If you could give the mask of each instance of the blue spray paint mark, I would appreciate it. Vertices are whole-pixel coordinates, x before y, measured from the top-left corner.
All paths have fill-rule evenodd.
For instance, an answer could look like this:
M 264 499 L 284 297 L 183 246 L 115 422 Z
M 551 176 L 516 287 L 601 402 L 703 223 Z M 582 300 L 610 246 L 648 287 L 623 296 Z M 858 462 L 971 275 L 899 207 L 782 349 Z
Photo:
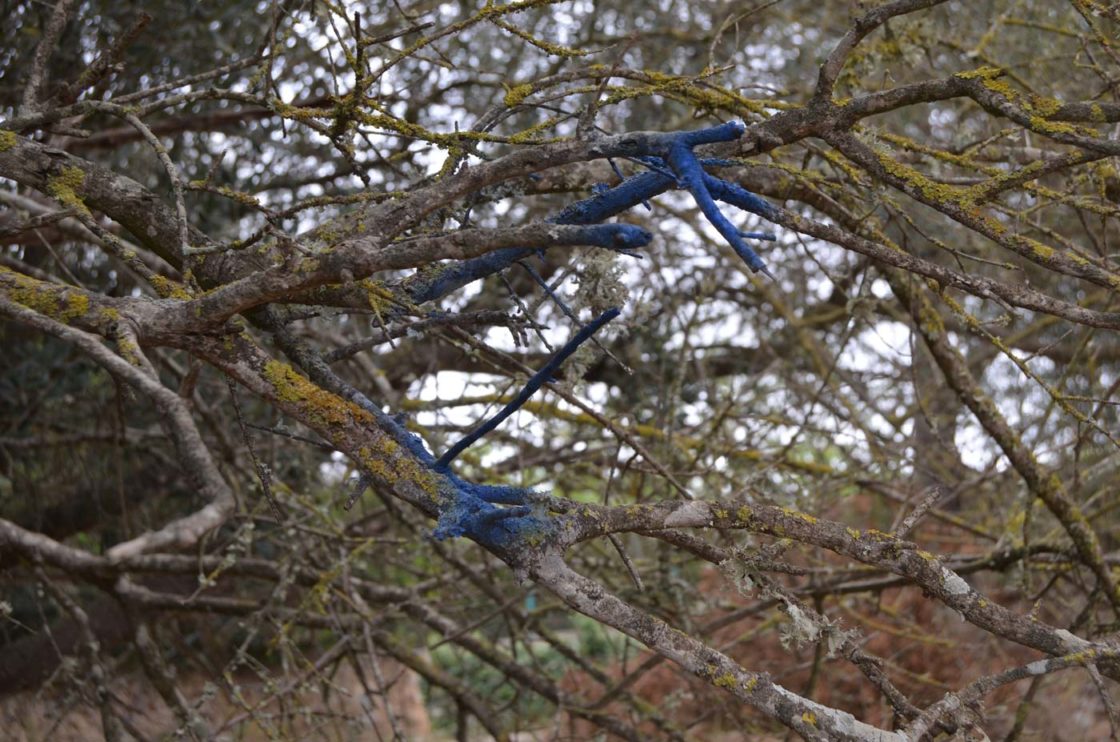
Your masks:
M 773 222 L 779 213 L 770 203 L 741 187 L 706 172 L 704 167 L 723 167 L 736 164 L 724 159 L 699 159 L 692 150 L 700 145 L 737 140 L 746 129 L 739 121 L 705 129 L 641 138 L 630 159 L 647 167 L 646 171 L 622 180 L 616 187 L 594 186 L 592 197 L 567 206 L 549 222 L 568 225 L 588 225 L 579 242 L 634 255 L 633 249 L 647 245 L 652 235 L 637 226 L 600 223 L 642 203 L 673 187 L 689 191 L 700 210 L 751 270 L 771 275 L 764 262 L 744 239 L 775 241 L 775 235 L 765 232 L 741 232 L 723 213 L 716 202 L 721 201 Z M 487 546 L 507 547 L 532 537 L 546 537 L 552 530 L 552 521 L 539 506 L 530 504 L 534 493 L 524 488 L 475 484 L 462 479 L 449 470 L 457 455 L 492 431 L 526 402 L 543 385 L 551 381 L 562 363 L 599 329 L 620 314 L 617 308 L 605 312 L 583 328 L 532 377 L 514 400 L 463 438 L 436 461 L 420 439 L 374 406 L 367 407 L 401 444 L 446 481 L 446 488 L 434 537 L 440 539 L 465 536 Z M 539 251 L 535 248 L 507 248 L 412 277 L 404 287 L 415 305 L 437 300 L 479 279 L 501 271 Z M 621 174 L 612 159 L 611 165 L 621 179 Z

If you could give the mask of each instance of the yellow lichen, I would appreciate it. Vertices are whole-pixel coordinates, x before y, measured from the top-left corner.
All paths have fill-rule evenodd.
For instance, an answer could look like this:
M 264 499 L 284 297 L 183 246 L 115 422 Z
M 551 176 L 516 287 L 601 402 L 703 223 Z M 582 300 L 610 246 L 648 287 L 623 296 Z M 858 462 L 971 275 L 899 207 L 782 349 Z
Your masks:
M 883 169 L 891 176 L 900 181 L 903 187 L 912 195 L 918 196 L 929 202 L 941 204 L 954 204 L 964 207 L 971 205 L 971 196 L 970 191 L 939 183 L 916 170 L 893 159 L 889 153 L 877 150 L 875 153 Z
M 17 143 L 17 136 L 14 132 L 7 130 L 0 130 L 0 152 L 6 151 L 13 148 Z
M 802 520 L 807 523 L 811 524 L 815 524 L 819 521 L 814 516 L 788 508 L 782 508 L 782 511 L 788 516 Z
M 264 376 L 272 385 L 279 400 L 293 404 L 305 411 L 308 419 L 324 425 L 346 425 L 356 422 L 372 422 L 372 415 L 353 403 L 342 399 L 319 387 L 300 375 L 291 365 L 271 359 L 265 364 Z
M 525 544 L 530 547 L 539 547 L 544 541 L 544 535 L 538 532 L 534 532 L 524 537 Z
M 965 192 L 970 202 L 974 203 L 984 201 L 993 195 L 1006 189 L 1009 183 L 1025 184 L 1035 180 L 1034 175 L 1042 170 L 1043 165 L 1042 161 L 1035 161 L 1020 169 L 1000 173 L 982 183 L 967 188 Z M 974 218 L 983 220 L 988 227 L 999 223 L 984 218 L 981 212 L 977 211 L 969 215 Z
M 1030 125 L 1032 129 L 1045 133 L 1058 134 L 1071 134 L 1076 135 L 1078 132 L 1076 127 L 1071 124 L 1051 121 L 1037 115 L 1030 117 Z
M 1053 116 L 1061 110 L 1063 103 L 1055 98 L 1041 96 L 1031 93 L 1024 95 L 1001 78 L 1003 71 L 993 67 L 983 67 L 976 70 L 955 75 L 960 79 L 979 79 L 985 88 L 1024 110 L 1029 116 L 1029 127 L 1033 130 L 1048 134 L 1078 134 L 1078 129 L 1073 124 L 1052 121 L 1048 118 Z
M 286 103 L 276 97 L 270 101 L 275 112 L 284 118 L 298 121 L 307 122 L 312 121 L 316 118 L 331 118 L 331 111 L 328 109 L 294 106 Z
M 1045 481 L 1045 487 L 1052 492 L 1057 492 L 1064 489 L 1061 479 L 1057 472 L 1051 472 Z M 1076 505 L 1070 507 L 1070 517 L 1078 519 L 1082 516 Z
M 388 437 L 382 437 L 372 446 L 362 446 L 358 452 L 357 461 L 361 468 L 375 477 L 390 482 L 408 482 L 419 486 L 429 495 L 436 496 L 440 494 L 440 479 L 429 470 L 425 469 L 403 451 L 397 443 Z
M 70 292 L 65 297 L 66 308 L 62 310 L 59 316 L 59 320 L 67 323 L 76 318 L 84 315 L 88 312 L 90 303 L 87 295 Z
M 997 78 L 1004 74 L 1003 70 L 997 67 L 991 66 L 983 66 L 974 70 L 958 73 L 954 76 L 960 79 L 976 79 L 989 80 Z
M 528 83 L 512 86 L 507 92 L 504 98 L 504 102 L 507 107 L 513 107 L 519 104 L 533 92 L 533 86 Z
M 265 364 L 263 375 L 273 388 L 276 399 L 295 407 L 299 417 L 330 439 L 347 434 L 350 427 L 356 425 L 372 428 L 375 424 L 374 416 L 354 403 L 339 397 L 319 387 L 299 374 L 291 365 L 272 359 Z M 418 462 L 387 435 L 380 435 L 371 444 L 360 447 L 355 458 L 362 469 L 381 481 L 404 482 L 418 486 L 428 494 L 435 495 L 439 493 L 441 479 Z
M 812 726 L 816 726 L 817 722 L 817 718 L 814 712 L 810 711 L 806 711 L 802 713 L 801 718 L 802 722 Z
M 924 303 L 918 311 L 919 327 L 923 334 L 932 339 L 936 339 L 944 334 L 945 330 L 944 324 L 940 316 L 933 307 L 928 304 Z
M 362 284 L 366 290 L 366 295 L 367 301 L 371 309 L 380 316 L 383 312 L 387 312 L 393 306 L 393 294 L 382 282 L 368 279 L 362 282 Z
M 540 144 L 558 141 L 560 139 L 552 138 L 536 139 L 537 133 L 551 128 L 558 123 L 559 117 L 552 116 L 508 137 L 509 142 L 515 144 L 533 143 Z
M 11 285 L 7 292 L 9 297 L 17 303 L 60 322 L 67 323 L 88 313 L 90 304 L 88 296 L 76 291 L 41 282 L 0 266 L 0 278 Z
M 1062 103 L 1054 98 L 1049 98 L 1036 95 L 1029 96 L 1029 108 L 1042 116 L 1048 117 L 1057 113 L 1062 108 Z
M 258 208 L 260 207 L 260 201 L 255 197 L 247 193 L 237 191 L 226 186 L 223 186 L 216 189 L 220 194 L 247 206 Z
M 1044 244 L 1029 238 L 1022 238 L 1025 243 L 1029 246 L 1033 254 L 1042 260 L 1046 261 L 1050 260 L 1055 256 L 1055 249 Z
M 117 345 L 120 355 L 130 364 L 134 366 L 140 366 L 142 357 L 140 348 L 131 336 L 122 333 L 117 338 Z
M 1011 102 L 1015 102 L 1019 97 L 1018 91 L 1009 84 L 1005 80 L 993 78 L 985 78 L 982 83 L 985 88 L 997 94 Z
M 178 282 L 161 275 L 154 275 L 149 280 L 149 282 L 161 298 L 188 299 L 192 298 L 191 294 L 184 285 Z
M 736 678 L 732 673 L 728 672 L 714 678 L 712 682 L 715 686 L 726 689 L 733 689 L 737 684 Z
M 70 166 L 64 166 L 56 176 L 47 180 L 47 192 L 62 204 L 86 215 L 90 215 L 90 211 L 81 198 L 78 192 L 83 186 L 85 179 L 85 173 L 81 168 Z

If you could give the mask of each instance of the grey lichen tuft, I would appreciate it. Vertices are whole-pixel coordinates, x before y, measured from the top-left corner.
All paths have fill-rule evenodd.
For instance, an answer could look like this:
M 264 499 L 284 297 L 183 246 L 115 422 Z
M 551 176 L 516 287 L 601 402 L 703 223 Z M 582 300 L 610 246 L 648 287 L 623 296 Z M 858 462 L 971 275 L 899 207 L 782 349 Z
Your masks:
M 615 252 L 603 250 L 584 250 L 580 262 L 580 268 L 575 277 L 577 287 L 572 300 L 572 308 L 577 311 L 586 307 L 590 309 L 592 314 L 597 315 L 613 306 L 625 306 L 629 304 L 630 293 L 628 288 L 622 280 L 623 270 L 619 263 L 619 256 Z

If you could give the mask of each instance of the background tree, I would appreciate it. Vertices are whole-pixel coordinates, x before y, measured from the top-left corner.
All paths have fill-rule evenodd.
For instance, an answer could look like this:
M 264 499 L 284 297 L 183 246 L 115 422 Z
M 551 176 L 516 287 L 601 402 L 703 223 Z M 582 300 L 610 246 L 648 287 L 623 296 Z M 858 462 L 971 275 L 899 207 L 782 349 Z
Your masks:
M 6 2 L 0 61 L 0 314 L 5 352 L 0 380 L 0 686 L 5 727 L 30 738 L 79 733 L 91 717 L 107 739 L 219 735 L 508 738 L 514 735 L 691 739 L 796 733 L 807 739 L 1096 738 L 1117 734 L 1117 549 L 1120 272 L 1114 243 L 1120 198 L 1117 9 L 1104 1 L 894 2 L 622 3 L 603 1 L 483 3 L 59 3 Z

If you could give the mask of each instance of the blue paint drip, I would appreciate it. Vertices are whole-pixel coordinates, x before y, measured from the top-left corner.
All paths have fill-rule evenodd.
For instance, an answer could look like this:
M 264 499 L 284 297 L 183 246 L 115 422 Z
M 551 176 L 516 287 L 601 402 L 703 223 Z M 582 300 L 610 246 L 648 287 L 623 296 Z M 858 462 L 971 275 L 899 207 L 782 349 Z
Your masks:
M 653 172 L 657 173 L 663 176 L 677 187 L 680 187 L 679 179 L 666 164 L 663 159 L 659 157 L 648 156 L 644 157 L 632 158 L 637 162 L 643 165 Z
M 446 478 L 451 490 L 447 495 L 449 504 L 442 508 L 437 525 L 432 534 L 437 540 L 466 536 L 485 546 L 499 548 L 514 546 L 519 540 L 530 536 L 547 537 L 555 526 L 548 517 L 546 507 L 532 504 L 537 497 L 532 489 L 507 486 L 483 485 L 464 480 L 444 468 L 432 467 Z M 505 504 L 512 507 L 497 507 Z
M 501 271 L 517 260 L 532 254 L 533 250 L 524 248 L 507 248 L 491 252 L 479 257 L 462 261 L 439 269 L 429 274 L 420 273 L 404 284 L 409 300 L 417 305 L 437 300 L 475 281 Z

